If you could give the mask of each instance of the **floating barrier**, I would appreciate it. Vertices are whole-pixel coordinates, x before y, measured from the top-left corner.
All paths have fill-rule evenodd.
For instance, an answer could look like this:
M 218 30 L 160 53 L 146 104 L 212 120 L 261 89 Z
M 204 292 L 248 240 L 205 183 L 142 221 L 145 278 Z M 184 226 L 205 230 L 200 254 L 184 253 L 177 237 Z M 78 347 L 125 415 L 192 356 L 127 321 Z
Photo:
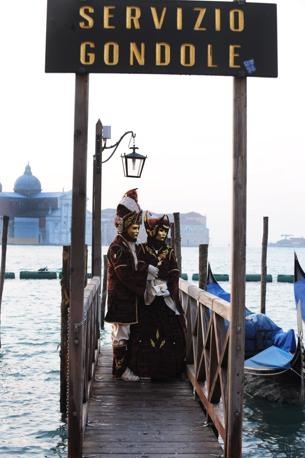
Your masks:
M 57 279 L 57 271 L 20 271 L 19 278 L 22 279 Z M 277 282 L 294 283 L 294 275 L 282 274 L 277 274 Z M 261 274 L 246 274 L 246 281 L 251 282 L 261 282 Z M 215 279 L 218 281 L 229 281 L 229 274 L 214 274 Z M 5 272 L 5 279 L 15 279 L 15 272 Z M 199 281 L 199 273 L 192 273 L 192 281 Z M 188 280 L 188 273 L 181 273 L 180 276 L 183 280 Z M 266 282 L 272 282 L 273 278 L 271 274 L 267 274 L 266 278 Z M 92 278 L 92 274 L 87 272 L 87 279 Z M 60 280 L 62 277 L 62 272 L 59 272 L 58 277 Z
M 253 282 L 260 282 L 261 280 L 261 274 L 246 274 L 246 281 Z M 266 277 L 266 282 L 271 282 L 273 281 L 272 276 L 271 274 L 267 274 Z
M 15 279 L 15 273 L 13 272 L 5 272 L 5 277 L 3 278 L 8 279 Z
M 229 279 L 229 275 L 227 274 L 214 274 L 214 276 L 215 280 L 220 281 L 228 281 Z M 194 273 L 192 276 L 192 280 L 195 281 L 199 281 L 199 275 L 198 273 Z
M 261 281 L 261 275 L 259 274 L 246 274 L 246 281 L 253 282 L 257 282 Z M 214 274 L 215 280 L 218 281 L 229 281 L 229 275 L 227 274 Z M 192 276 L 192 280 L 194 281 L 198 281 L 199 279 L 199 275 L 198 273 L 194 273 Z M 272 276 L 271 274 L 267 274 L 266 277 L 266 282 L 271 282 L 273 281 Z
M 218 281 L 228 281 L 229 279 L 229 275 L 227 274 L 214 274 L 215 280 Z
M 19 274 L 20 279 L 57 279 L 57 273 L 54 271 L 20 271 L 20 276 Z
M 294 275 L 279 274 L 277 277 L 277 281 L 280 282 L 293 283 L 294 281 Z

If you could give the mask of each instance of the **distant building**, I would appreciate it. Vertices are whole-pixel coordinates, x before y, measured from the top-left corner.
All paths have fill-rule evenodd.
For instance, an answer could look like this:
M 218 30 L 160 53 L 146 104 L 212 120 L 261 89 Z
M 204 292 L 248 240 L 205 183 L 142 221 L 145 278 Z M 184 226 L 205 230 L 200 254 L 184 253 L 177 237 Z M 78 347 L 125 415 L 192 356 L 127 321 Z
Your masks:
M 25 168 L 24 174 L 16 179 L 13 192 L 3 192 L 0 182 L 0 216 L 7 215 L 9 220 L 8 243 L 15 244 L 70 245 L 71 238 L 72 192 L 42 192 L 40 180 L 33 175 L 29 163 Z M 181 245 L 190 247 L 209 243 L 209 231 L 206 225 L 206 217 L 194 212 L 180 214 Z M 116 229 L 114 225 L 115 209 L 108 208 L 102 211 L 102 245 L 109 245 L 116 235 Z M 86 215 L 86 245 L 92 245 L 92 213 L 87 210 Z M 147 238 L 143 225 L 140 232 L 139 241 L 143 241 Z M 169 213 L 169 217 L 172 222 L 174 217 Z
M 206 218 L 207 217 L 195 212 L 190 212 L 188 213 L 180 214 L 180 222 L 181 238 L 181 242 L 182 246 L 187 246 L 192 247 L 197 246 L 200 244 L 209 244 L 209 230 L 206 226 Z
M 0 187 L 0 216 L 9 215 L 8 243 L 13 244 L 31 244 L 54 245 L 61 245 L 70 244 L 71 235 L 71 221 L 72 195 L 71 191 L 67 192 L 42 192 L 40 180 L 33 175 L 29 163 L 25 168 L 24 174 L 17 179 L 14 185 L 14 192 L 3 192 L 1 184 Z M 86 232 L 86 244 L 91 243 L 91 213 L 87 211 Z
M 209 230 L 206 226 L 206 217 L 198 213 L 192 212 L 187 213 L 180 213 L 181 246 L 197 247 L 200 244 L 209 244 Z M 102 241 L 103 245 L 109 245 L 117 233 L 114 225 L 115 209 L 111 209 L 102 210 Z M 146 240 L 146 235 L 144 227 L 142 225 L 139 236 L 138 241 L 142 242 Z M 169 214 L 170 221 L 173 222 L 174 219 L 172 214 Z M 162 216 L 159 214 L 154 214 L 157 216 Z

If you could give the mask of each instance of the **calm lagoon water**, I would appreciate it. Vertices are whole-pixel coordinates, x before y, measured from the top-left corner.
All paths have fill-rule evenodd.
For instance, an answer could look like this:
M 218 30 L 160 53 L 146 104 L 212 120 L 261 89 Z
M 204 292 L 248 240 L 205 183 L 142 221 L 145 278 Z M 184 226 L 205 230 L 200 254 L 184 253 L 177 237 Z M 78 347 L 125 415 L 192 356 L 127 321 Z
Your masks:
M 35 270 L 45 266 L 52 270 L 61 270 L 62 247 L 8 246 L 7 253 L 7 271 L 14 271 L 17 279 L 5 281 L 2 303 L 0 365 L 0 457 L 66 457 L 66 432 L 59 410 L 59 353 L 60 331 L 60 280 L 19 280 L 19 270 Z M 283 406 L 259 400 L 245 399 L 244 414 L 243 456 L 251 458 L 283 457 L 296 458 L 305 458 L 305 408 L 296 406 Z M 277 274 L 293 274 L 293 250 L 286 248 L 268 248 L 268 273 L 273 274 L 273 282 L 267 284 L 267 311 L 271 318 L 286 330 L 291 327 L 296 329 L 296 316 L 292 284 L 275 282 Z M 230 247 L 209 247 L 209 258 L 214 273 L 230 273 Z M 198 250 L 194 248 L 182 248 L 183 270 L 189 277 L 198 272 Z M 261 248 L 248 248 L 247 253 L 247 273 L 260 273 Z M 260 283 L 247 283 L 247 306 L 254 311 L 258 311 L 260 298 Z M 297 249 L 300 263 L 305 267 L 305 249 Z M 222 287 L 229 289 L 229 282 L 223 282 Z

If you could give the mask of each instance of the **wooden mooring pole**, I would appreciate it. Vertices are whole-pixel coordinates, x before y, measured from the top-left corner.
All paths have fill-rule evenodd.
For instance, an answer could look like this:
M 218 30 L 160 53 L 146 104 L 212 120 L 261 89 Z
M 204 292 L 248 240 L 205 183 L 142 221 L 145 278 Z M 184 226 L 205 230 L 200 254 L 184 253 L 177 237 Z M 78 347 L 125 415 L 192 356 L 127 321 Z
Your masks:
M 68 328 L 69 318 L 70 296 L 70 246 L 63 246 L 62 261 L 61 290 L 61 334 L 60 357 L 60 411 L 62 415 L 62 420 L 66 422 L 67 416 L 67 398 L 68 388 L 67 384 L 68 364 Z
M 174 222 L 171 222 L 170 225 L 170 237 L 168 237 L 168 242 L 170 246 L 174 249 L 175 249 L 175 226 Z
M 180 273 L 182 272 L 182 267 L 181 246 L 181 242 L 180 221 L 180 212 L 175 212 L 177 213 L 173 213 L 174 219 L 174 249 L 177 260 L 177 262 Z
M 97 276 L 101 279 L 102 261 L 101 257 L 102 257 L 101 212 L 102 186 L 102 139 L 103 127 L 101 122 L 99 119 L 96 124 L 95 143 L 95 154 L 93 160 L 93 179 L 92 202 L 92 244 L 91 269 L 92 277 Z M 99 326 L 102 327 L 103 316 L 99 316 Z M 101 312 L 101 307 L 99 307 L 99 311 Z
M 231 297 L 231 313 L 228 370 L 228 399 L 226 420 L 225 458 L 240 458 L 242 454 L 242 416 L 243 394 L 243 377 L 245 334 L 244 314 L 245 302 L 246 243 L 246 201 L 247 179 L 247 77 L 234 77 L 233 151 L 233 201 L 232 234 Z
M 101 122 L 99 119 L 96 124 L 95 153 L 93 160 L 93 181 L 92 204 L 92 264 L 91 268 L 92 276 L 97 276 L 101 277 L 101 243 L 102 245 L 101 236 L 101 188 L 102 166 L 102 159 L 101 155 L 102 149 L 102 133 L 103 127 Z
M 198 283 L 199 288 L 206 290 L 207 288 L 207 280 L 208 260 L 208 245 L 206 244 L 200 244 L 199 247 L 199 285 Z
M 68 422 L 68 458 L 82 458 L 82 453 L 83 434 L 82 415 L 83 387 L 82 367 L 83 327 L 83 313 L 85 266 L 85 227 L 86 205 L 87 152 L 88 122 L 89 74 L 81 75 L 75 74 L 75 98 L 74 131 L 73 178 L 72 201 L 71 257 L 70 310 L 69 335 L 69 355 Z
M 0 289 L 0 349 L 1 347 L 1 308 L 4 283 L 6 266 L 6 261 L 7 241 L 8 229 L 9 221 L 9 217 L 5 215 L 3 216 L 2 233 L 2 239 L 1 254 L 1 258 Z
M 266 289 L 267 267 L 267 257 L 268 235 L 268 217 L 264 217 L 263 220 L 263 229 L 262 246 L 261 269 L 261 300 L 260 309 L 261 313 L 265 314 L 266 312 Z

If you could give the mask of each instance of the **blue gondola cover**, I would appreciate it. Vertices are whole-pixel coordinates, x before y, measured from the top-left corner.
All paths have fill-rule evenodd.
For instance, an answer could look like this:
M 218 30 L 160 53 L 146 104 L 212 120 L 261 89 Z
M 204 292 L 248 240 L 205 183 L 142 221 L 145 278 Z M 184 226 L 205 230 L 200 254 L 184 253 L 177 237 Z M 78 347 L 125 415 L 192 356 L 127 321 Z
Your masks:
M 272 368 L 287 368 L 287 369 L 291 367 L 291 362 L 293 358 L 292 354 L 275 346 L 272 346 L 250 358 L 245 360 L 244 367 L 249 368 L 257 369 Z
M 245 358 L 248 358 L 272 346 L 274 346 L 288 353 L 294 353 L 296 350 L 296 340 L 294 330 L 291 329 L 286 332 L 272 321 L 267 315 L 259 313 L 254 313 L 245 307 Z M 208 276 L 207 291 L 212 294 L 220 298 L 230 302 L 230 294 L 223 289 L 216 280 L 209 264 Z M 305 297 L 305 289 L 302 293 L 302 297 Z M 304 289 L 305 287 L 305 276 L 304 278 Z
M 292 352 L 296 351 L 296 341 L 293 328 L 286 332 L 278 326 L 266 315 L 259 313 L 254 313 L 246 316 L 245 325 L 245 356 L 246 358 L 267 348 L 273 345 L 285 351 Z

